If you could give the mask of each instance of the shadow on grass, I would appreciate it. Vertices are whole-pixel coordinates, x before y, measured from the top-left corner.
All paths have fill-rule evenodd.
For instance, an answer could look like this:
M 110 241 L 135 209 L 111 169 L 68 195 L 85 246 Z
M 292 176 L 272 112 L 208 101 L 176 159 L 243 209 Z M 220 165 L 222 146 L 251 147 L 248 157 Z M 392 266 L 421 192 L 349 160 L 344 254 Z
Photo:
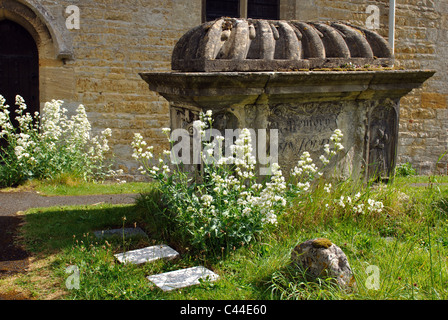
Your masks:
M 23 233 L 23 240 L 27 250 L 34 253 L 55 252 L 72 246 L 75 238 L 78 239 L 88 233 L 93 235 L 93 231 L 112 229 L 127 227 L 140 227 L 145 230 L 145 222 L 140 218 L 134 205 L 113 205 L 104 204 L 98 205 L 68 207 L 63 207 L 40 208 L 29 210 L 25 217 L 25 224 L 22 229 Z

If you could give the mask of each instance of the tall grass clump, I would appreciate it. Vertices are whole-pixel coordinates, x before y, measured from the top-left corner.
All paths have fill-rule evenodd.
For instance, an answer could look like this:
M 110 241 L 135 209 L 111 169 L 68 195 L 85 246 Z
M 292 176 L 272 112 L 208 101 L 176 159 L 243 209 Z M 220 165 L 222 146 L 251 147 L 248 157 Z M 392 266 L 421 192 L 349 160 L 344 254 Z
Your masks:
M 31 179 L 53 179 L 63 175 L 70 175 L 84 180 L 104 178 L 108 175 L 115 174 L 110 168 L 110 163 L 107 163 L 106 154 L 110 151 L 108 140 L 111 136 L 111 129 L 107 128 L 98 135 L 93 136 L 90 123 L 83 105 L 78 106 L 75 114 L 69 118 L 66 109 L 62 107 L 64 101 L 54 100 L 45 104 L 40 115 L 37 111 L 34 115 L 26 112 L 27 107 L 23 98 L 19 94 L 16 98 L 17 107 L 15 118 L 18 122 L 18 128 L 14 127 L 11 120 L 13 116 L 4 98 L 0 95 L 0 139 L 4 141 L 4 146 L 0 148 L 0 187 L 14 186 Z
M 406 163 L 398 164 L 395 169 L 395 175 L 399 177 L 415 176 L 417 173 L 415 169 L 413 168 L 411 163 L 407 162 Z

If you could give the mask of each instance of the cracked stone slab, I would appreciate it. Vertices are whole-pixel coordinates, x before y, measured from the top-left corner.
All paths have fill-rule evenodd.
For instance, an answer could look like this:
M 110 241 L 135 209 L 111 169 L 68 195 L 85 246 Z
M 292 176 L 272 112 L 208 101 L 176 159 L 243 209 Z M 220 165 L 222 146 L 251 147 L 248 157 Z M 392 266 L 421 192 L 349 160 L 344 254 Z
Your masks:
M 126 238 L 137 236 L 140 236 L 147 237 L 147 235 L 141 228 L 137 227 L 138 228 L 122 228 L 118 229 L 102 230 L 92 232 L 94 233 L 96 237 L 101 239 L 107 237 L 122 237 L 124 232 L 125 239 Z
M 160 259 L 166 259 L 170 260 L 175 258 L 179 256 L 179 253 L 170 247 L 166 245 L 162 244 L 163 245 L 157 245 L 129 251 L 113 255 L 122 263 L 127 263 L 140 264 L 154 261 Z
M 168 291 L 176 289 L 180 289 L 186 287 L 200 284 L 200 279 L 211 281 L 216 281 L 219 277 L 217 274 L 206 268 L 202 266 L 195 267 L 179 270 L 164 273 L 155 275 L 148 276 L 147 279 L 152 282 L 164 291 Z

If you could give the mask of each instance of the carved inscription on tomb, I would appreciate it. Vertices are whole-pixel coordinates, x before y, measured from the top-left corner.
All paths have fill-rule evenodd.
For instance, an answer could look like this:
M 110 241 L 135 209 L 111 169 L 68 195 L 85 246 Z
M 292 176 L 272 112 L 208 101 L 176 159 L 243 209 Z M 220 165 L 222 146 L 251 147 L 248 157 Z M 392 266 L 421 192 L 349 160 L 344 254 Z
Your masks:
M 372 112 L 370 116 L 369 129 L 369 176 L 386 177 L 392 172 L 396 155 L 396 143 L 397 123 L 397 113 L 394 107 L 393 103 L 386 103 L 383 105 L 377 106 Z
M 282 105 L 277 106 L 273 109 L 269 119 L 270 125 L 270 129 L 278 129 L 279 141 L 278 152 L 289 158 L 292 157 L 298 159 L 303 152 L 307 151 L 311 153 L 322 153 L 324 146 L 329 143 L 329 138 L 334 130 L 337 129 L 337 119 L 342 109 L 341 105 L 335 104 L 321 105 L 310 103 L 298 106 Z

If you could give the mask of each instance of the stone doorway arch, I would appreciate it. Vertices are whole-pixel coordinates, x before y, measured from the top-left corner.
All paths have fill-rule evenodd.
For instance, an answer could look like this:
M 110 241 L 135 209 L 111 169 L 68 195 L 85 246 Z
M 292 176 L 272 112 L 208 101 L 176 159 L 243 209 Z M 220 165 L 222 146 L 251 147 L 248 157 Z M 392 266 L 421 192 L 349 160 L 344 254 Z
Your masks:
M 47 59 L 51 58 L 60 60 L 73 59 L 73 51 L 71 35 L 65 26 L 65 21 L 62 16 L 56 17 L 48 10 L 37 1 L 33 0 L 0 0 L 0 20 L 8 19 L 19 24 L 28 30 L 35 40 L 39 50 L 39 55 Z
M 74 86 L 74 72 L 72 67 L 67 66 L 67 61 L 73 60 L 73 55 L 72 36 L 65 26 L 65 20 L 62 6 L 45 7 L 36 0 L 0 0 L 0 22 L 6 20 L 21 26 L 25 30 L 27 31 L 34 41 L 37 49 L 38 61 L 38 85 L 37 112 L 45 102 L 54 99 L 69 99 L 72 97 L 68 93 Z M 15 101 L 8 98 L 7 102 L 10 106 L 14 106 Z M 26 100 L 27 105 L 31 107 L 31 102 Z M 55 15 L 51 12 L 60 12 L 60 15 Z

